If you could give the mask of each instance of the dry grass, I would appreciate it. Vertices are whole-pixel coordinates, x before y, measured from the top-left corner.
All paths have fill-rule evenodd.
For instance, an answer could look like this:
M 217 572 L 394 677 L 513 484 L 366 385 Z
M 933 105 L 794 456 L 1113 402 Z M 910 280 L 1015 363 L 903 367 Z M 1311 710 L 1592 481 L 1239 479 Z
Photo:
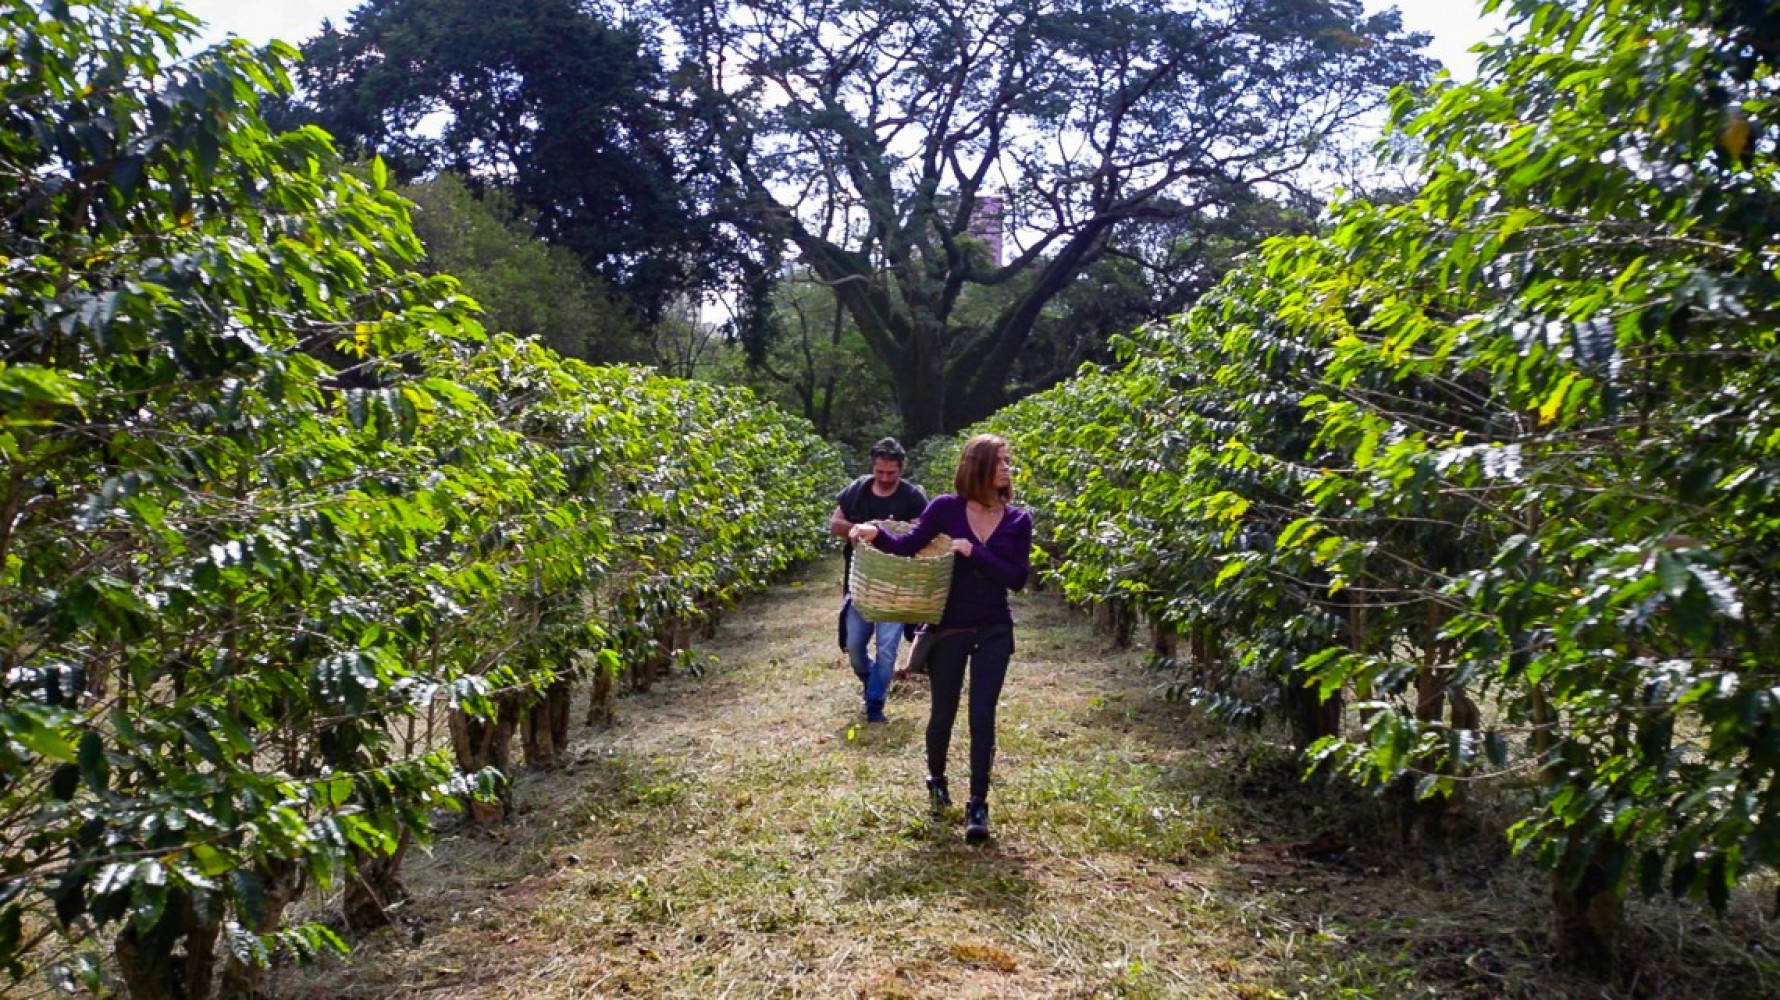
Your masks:
M 1299 782 L 1281 750 L 1261 736 L 1213 731 L 1159 698 L 1137 655 L 1106 649 L 1074 615 L 1043 596 L 1022 599 L 1017 652 L 1003 703 L 994 803 L 996 838 L 980 849 L 962 843 L 961 816 L 928 817 L 921 782 L 925 690 L 906 683 L 893 692 L 888 727 L 858 725 L 858 686 L 833 644 L 836 566 L 830 562 L 734 613 L 703 651 L 717 660 L 702 677 L 677 679 L 621 703 L 618 729 L 584 733 L 570 768 L 520 778 L 516 820 L 495 834 L 460 828 L 410 865 L 399 926 L 359 942 L 353 962 L 276 974 L 280 999 L 350 997 L 1197 997 L 1757 997 L 1780 991 L 1779 936 L 1746 899 L 1728 922 L 1672 905 L 1634 907 L 1635 979 L 1616 991 L 1554 973 L 1542 956 L 1543 883 L 1484 833 L 1433 858 L 1385 843 L 1372 802 L 1333 787 Z M 964 783 L 966 739 L 961 730 L 953 745 L 955 784 Z

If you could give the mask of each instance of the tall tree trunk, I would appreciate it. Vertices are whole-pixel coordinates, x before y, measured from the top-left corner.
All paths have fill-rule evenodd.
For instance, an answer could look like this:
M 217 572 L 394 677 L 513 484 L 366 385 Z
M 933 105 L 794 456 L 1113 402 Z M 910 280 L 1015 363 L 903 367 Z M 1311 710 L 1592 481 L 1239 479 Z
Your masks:
M 902 425 L 902 442 L 912 445 L 955 429 L 946 418 L 945 409 L 946 386 L 936 341 L 930 345 L 924 340 L 918 338 L 905 349 L 900 365 L 893 368 L 898 406 Z

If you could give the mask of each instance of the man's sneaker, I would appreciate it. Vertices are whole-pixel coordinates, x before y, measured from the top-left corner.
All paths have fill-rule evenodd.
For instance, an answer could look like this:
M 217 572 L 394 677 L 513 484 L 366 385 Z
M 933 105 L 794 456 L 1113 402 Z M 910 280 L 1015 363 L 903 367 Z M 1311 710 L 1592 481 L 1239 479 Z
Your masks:
M 866 724 L 885 724 L 889 721 L 885 712 L 881 709 L 868 709 L 866 713 L 865 720 Z
M 965 838 L 968 843 L 979 844 L 989 839 L 990 835 L 987 803 L 980 799 L 973 799 L 966 805 L 966 817 Z
M 942 812 L 951 805 L 947 784 L 947 780 L 944 776 L 928 777 L 926 784 L 929 795 L 931 811 L 936 814 Z

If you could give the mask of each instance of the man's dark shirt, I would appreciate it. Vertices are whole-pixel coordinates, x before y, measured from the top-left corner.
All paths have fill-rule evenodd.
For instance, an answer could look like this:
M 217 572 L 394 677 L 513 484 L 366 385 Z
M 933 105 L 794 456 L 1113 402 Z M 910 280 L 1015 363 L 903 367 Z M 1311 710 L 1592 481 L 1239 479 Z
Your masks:
M 873 476 L 866 475 L 857 479 L 842 491 L 837 498 L 842 515 L 845 519 L 856 524 L 879 520 L 915 521 L 927 507 L 927 497 L 921 488 L 905 480 L 899 481 L 897 489 L 890 497 L 880 497 L 873 490 Z M 846 544 L 843 588 L 849 578 L 853 547 L 850 541 Z

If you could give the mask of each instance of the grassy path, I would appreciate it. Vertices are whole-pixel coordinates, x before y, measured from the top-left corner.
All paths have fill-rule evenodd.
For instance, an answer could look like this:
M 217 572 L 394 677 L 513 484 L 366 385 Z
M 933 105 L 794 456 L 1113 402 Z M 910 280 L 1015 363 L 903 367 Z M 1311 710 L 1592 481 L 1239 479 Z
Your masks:
M 963 844 L 959 811 L 936 821 L 927 815 L 921 781 L 926 689 L 904 682 L 892 694 L 888 727 L 859 726 L 857 685 L 832 639 L 837 563 L 824 564 L 733 613 L 700 652 L 717 658 L 707 671 L 622 700 L 616 729 L 583 732 L 570 768 L 519 780 L 517 819 L 495 835 L 461 828 L 408 865 L 409 902 L 396 929 L 361 942 L 351 964 L 280 975 L 280 998 L 373 997 L 1209 997 L 1555 996 L 1559 985 L 1539 961 L 1537 880 L 1501 877 L 1495 838 L 1460 861 L 1413 865 L 1369 833 L 1342 834 L 1369 806 L 1322 802 L 1262 739 L 1196 736 L 1182 709 L 1157 698 L 1137 655 L 1110 650 L 1074 615 L 1044 595 L 1017 598 L 1018 647 L 1004 698 L 994 804 L 996 840 L 980 848 Z M 962 718 L 953 747 L 955 786 L 967 775 Z

